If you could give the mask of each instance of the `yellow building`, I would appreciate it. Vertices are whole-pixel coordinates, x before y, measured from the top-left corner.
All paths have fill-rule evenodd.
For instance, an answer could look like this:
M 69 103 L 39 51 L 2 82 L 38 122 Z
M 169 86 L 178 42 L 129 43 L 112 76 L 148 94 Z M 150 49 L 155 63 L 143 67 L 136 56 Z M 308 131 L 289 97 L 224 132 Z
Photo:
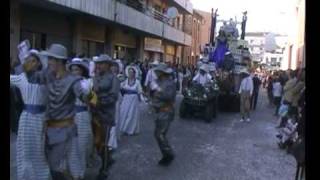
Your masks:
M 285 55 L 286 53 L 287 64 L 286 62 L 282 68 L 283 69 L 295 69 L 303 67 L 305 67 L 305 0 L 296 0 L 296 4 L 295 4 L 294 8 L 295 21 L 293 26 L 294 30 L 294 33 L 289 36 L 289 42 L 286 48 Z

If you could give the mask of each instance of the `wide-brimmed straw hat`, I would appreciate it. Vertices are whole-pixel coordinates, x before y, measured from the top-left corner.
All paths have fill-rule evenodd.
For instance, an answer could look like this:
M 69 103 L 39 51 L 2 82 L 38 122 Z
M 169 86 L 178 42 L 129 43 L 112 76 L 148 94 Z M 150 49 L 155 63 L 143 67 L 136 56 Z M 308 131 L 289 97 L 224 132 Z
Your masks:
M 166 74 L 172 74 L 173 73 L 173 69 L 168 66 L 167 64 L 161 63 L 153 70 L 156 72 L 158 71 Z
M 40 54 L 45 56 L 52 57 L 53 57 L 57 59 L 66 60 L 68 58 L 67 55 L 67 50 L 63 45 L 59 44 L 52 44 L 48 50 L 40 52 L 42 53 Z

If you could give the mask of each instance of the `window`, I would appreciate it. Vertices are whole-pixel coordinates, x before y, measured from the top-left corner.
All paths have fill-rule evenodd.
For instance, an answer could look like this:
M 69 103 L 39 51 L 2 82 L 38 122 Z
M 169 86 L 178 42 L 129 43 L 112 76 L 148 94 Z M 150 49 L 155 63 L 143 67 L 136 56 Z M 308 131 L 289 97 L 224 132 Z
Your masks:
M 23 31 L 22 29 L 21 33 L 20 40 L 21 41 L 28 39 L 30 43 L 31 48 L 41 50 L 45 50 L 46 48 L 46 42 L 47 38 L 46 34 L 42 33 L 33 32 L 27 31 Z
M 104 43 L 100 42 L 93 41 L 87 40 L 83 40 L 82 43 L 82 48 L 83 52 L 86 57 L 91 57 L 96 56 L 100 54 L 104 53 Z

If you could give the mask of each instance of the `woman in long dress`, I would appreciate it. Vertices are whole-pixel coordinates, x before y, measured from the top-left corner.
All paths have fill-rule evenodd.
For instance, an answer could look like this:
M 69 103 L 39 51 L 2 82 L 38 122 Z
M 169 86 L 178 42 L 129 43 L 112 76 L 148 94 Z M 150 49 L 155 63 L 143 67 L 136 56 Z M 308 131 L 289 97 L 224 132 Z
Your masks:
M 10 84 L 14 85 L 20 89 L 22 97 L 24 104 L 24 109 L 20 117 L 18 130 L 17 141 L 17 180 L 47 180 L 51 178 L 49 167 L 45 155 L 45 133 L 44 129 L 45 121 L 45 113 L 47 98 L 47 91 L 45 85 L 34 84 L 28 83 L 27 76 L 24 72 L 19 75 L 10 75 Z M 34 72 L 44 67 L 44 63 L 41 64 L 41 59 L 38 54 L 37 50 L 31 50 L 26 60 L 30 62 L 33 66 L 32 71 Z
M 88 109 L 88 106 L 79 99 L 77 99 L 76 102 L 76 109 L 75 122 L 77 126 L 78 138 L 78 145 L 80 164 L 79 168 L 75 168 L 73 173 L 72 173 L 74 177 L 84 178 L 85 172 L 89 158 L 90 153 L 92 145 L 93 145 L 93 135 L 91 125 L 91 115 Z M 82 59 L 78 58 L 74 58 L 68 67 L 71 72 L 72 73 L 79 76 L 83 77 L 83 81 L 82 79 L 81 83 L 83 86 L 83 88 L 90 89 L 91 79 L 89 79 L 89 63 Z
M 142 88 L 140 82 L 137 78 L 137 76 L 138 70 L 133 66 L 128 66 L 126 69 L 126 74 L 128 78 L 122 83 L 121 84 L 121 91 L 123 95 L 122 104 L 121 102 L 120 109 L 120 131 L 125 134 L 130 135 L 138 134 L 140 131 L 139 108 L 139 104 L 142 92 Z
M 118 146 L 118 141 L 120 138 L 118 131 L 119 133 L 119 123 L 120 105 L 122 100 L 122 96 L 120 92 L 116 104 L 115 122 L 115 126 L 112 127 L 110 131 L 110 137 L 108 142 L 107 143 L 110 150 L 115 150 Z M 116 60 L 117 63 L 118 64 L 112 67 L 112 71 L 119 79 L 121 83 L 122 79 L 123 76 L 122 72 L 123 66 L 122 62 L 120 60 Z

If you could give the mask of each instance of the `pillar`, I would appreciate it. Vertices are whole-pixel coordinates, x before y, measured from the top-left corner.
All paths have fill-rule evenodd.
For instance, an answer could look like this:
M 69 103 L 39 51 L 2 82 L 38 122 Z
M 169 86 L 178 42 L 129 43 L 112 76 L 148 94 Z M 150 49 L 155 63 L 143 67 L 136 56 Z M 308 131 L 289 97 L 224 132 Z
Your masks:
M 144 62 L 144 36 L 138 36 L 137 39 L 137 57 L 140 62 Z

